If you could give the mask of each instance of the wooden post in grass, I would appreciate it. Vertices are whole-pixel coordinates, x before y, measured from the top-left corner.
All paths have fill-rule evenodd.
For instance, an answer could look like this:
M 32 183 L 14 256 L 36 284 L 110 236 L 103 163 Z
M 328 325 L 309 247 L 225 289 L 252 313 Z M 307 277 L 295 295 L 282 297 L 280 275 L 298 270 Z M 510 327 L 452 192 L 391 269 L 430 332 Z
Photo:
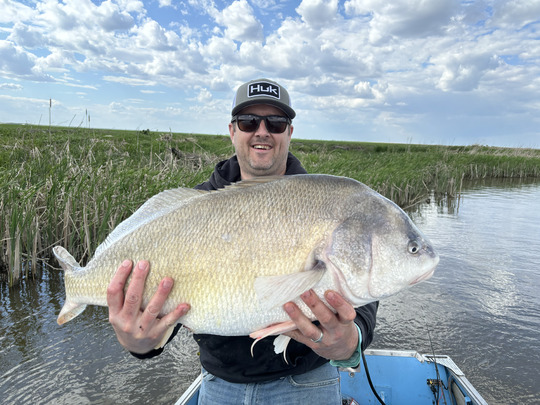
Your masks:
M 50 98 L 49 109 L 49 143 L 50 145 L 51 137 L 51 118 L 52 102 L 52 98 Z

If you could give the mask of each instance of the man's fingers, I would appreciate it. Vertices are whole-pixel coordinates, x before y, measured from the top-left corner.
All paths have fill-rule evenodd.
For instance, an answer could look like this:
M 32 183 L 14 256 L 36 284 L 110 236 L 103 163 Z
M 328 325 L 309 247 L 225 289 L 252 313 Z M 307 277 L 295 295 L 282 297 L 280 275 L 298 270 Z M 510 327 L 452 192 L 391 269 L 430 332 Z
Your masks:
M 120 343 L 127 349 L 135 353 L 147 353 L 169 335 L 165 336 L 166 331 L 178 323 L 179 319 L 189 311 L 190 307 L 187 303 L 180 304 L 169 313 L 159 318 L 163 311 L 165 303 L 173 287 L 174 281 L 169 276 L 163 279 L 145 309 L 141 308 L 145 282 L 150 270 L 150 265 L 148 261 L 141 261 L 134 267 L 132 261 L 126 260 L 118 268 L 107 289 L 107 301 L 109 308 L 109 320 L 113 327 Z M 131 274 L 131 280 L 126 290 L 125 285 Z
M 174 310 L 162 318 L 161 320 L 164 324 L 166 329 L 176 324 L 181 317 L 187 314 L 187 313 L 190 309 L 190 305 L 186 303 L 182 303 L 177 306 Z
M 145 281 L 149 271 L 149 261 L 140 261 L 133 270 L 132 277 L 125 296 L 123 311 L 126 317 L 136 317 L 139 313 L 141 305 L 143 290 L 144 292 Z
M 164 304 L 169 294 L 172 289 L 174 282 L 170 277 L 165 277 L 160 283 L 157 290 L 154 294 L 147 306 L 142 315 L 142 321 L 147 324 L 151 323 L 158 317 L 162 310 Z
M 325 292 L 325 297 L 327 301 L 337 312 L 337 319 L 340 323 L 345 324 L 352 322 L 356 316 L 356 312 L 353 306 L 349 303 L 339 294 L 330 290 Z
M 107 304 L 111 313 L 117 313 L 123 308 L 124 302 L 124 287 L 127 280 L 131 272 L 132 268 L 132 262 L 126 259 L 119 267 L 110 282 L 107 289 Z
M 317 340 L 320 336 L 321 329 L 317 325 L 313 324 L 311 320 L 305 316 L 299 308 L 294 303 L 290 302 L 284 305 L 285 310 L 291 319 L 296 325 L 298 329 L 285 334 L 296 340 L 307 344 L 307 338 L 314 340 Z
M 144 311 L 141 318 L 141 325 L 144 329 L 155 322 L 162 310 L 165 303 L 172 289 L 174 282 L 172 278 L 166 276 L 160 283 L 157 290 Z M 188 303 L 179 304 L 179 305 L 169 313 L 158 320 L 161 325 L 161 329 L 166 330 L 177 323 L 179 319 L 189 311 L 190 307 Z
M 335 326 L 336 320 L 336 316 L 321 300 L 311 289 L 301 295 L 302 300 L 308 305 L 310 309 L 320 323 L 326 328 L 331 328 Z

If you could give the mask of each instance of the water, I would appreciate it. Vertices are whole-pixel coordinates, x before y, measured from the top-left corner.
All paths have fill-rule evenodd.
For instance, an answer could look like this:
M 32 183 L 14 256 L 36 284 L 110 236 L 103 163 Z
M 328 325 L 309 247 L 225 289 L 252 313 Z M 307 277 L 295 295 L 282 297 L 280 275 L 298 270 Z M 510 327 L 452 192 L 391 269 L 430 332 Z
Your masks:
M 0 287 L 0 403 L 5 404 L 154 404 L 171 404 L 177 399 L 199 372 L 196 346 L 185 330 L 167 350 L 167 354 L 144 362 L 136 359 L 120 347 L 107 320 L 108 315 L 106 309 L 101 307 L 88 307 L 84 314 L 60 328 L 55 321 L 64 299 L 63 280 L 60 273 L 47 271 L 40 282 L 23 284 L 20 288 L 10 290 L 4 285 Z
M 416 223 L 429 236 L 441 255 L 439 267 L 431 279 L 381 303 L 373 348 L 413 349 L 425 353 L 448 354 L 458 364 L 473 384 L 490 404 L 540 404 L 540 387 L 538 380 L 540 355 L 540 183 L 506 184 L 478 184 L 465 191 L 459 201 L 424 204 L 411 214 Z M 123 404 L 144 403 L 167 404 L 173 403 L 199 372 L 196 347 L 187 333 L 177 337 L 160 357 L 144 361 L 136 360 L 120 347 L 108 322 L 106 308 L 90 307 L 80 316 L 62 327 L 55 323 L 64 298 L 62 273 L 46 269 L 40 279 L 10 290 L 3 283 L 0 287 L 0 402 L 7 404 Z

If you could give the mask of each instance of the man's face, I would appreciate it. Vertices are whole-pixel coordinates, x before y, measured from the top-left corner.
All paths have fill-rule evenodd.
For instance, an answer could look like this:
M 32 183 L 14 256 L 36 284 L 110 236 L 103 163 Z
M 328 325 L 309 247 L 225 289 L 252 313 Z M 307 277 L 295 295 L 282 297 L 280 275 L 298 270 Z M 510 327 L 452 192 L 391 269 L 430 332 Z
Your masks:
M 288 151 L 291 137 L 293 130 L 293 126 L 289 125 L 283 133 L 270 133 L 267 129 L 263 119 L 255 132 L 247 132 L 241 131 L 235 123 L 230 123 L 229 128 L 230 136 L 238 158 L 241 172 L 241 178 L 244 180 L 260 176 L 285 175 Z M 287 116 L 283 111 L 273 106 L 260 104 L 247 107 L 240 112 L 242 114 L 254 114 L 262 116 L 274 115 Z

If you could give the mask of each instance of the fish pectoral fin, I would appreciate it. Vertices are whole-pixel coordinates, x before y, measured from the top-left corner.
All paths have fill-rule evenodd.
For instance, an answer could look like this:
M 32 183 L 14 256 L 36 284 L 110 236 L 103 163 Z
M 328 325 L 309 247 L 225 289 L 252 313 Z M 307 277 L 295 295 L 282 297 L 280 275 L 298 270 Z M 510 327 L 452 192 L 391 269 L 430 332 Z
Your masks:
M 153 348 L 155 349 L 159 349 L 165 346 L 172 334 L 176 325 L 173 325 L 168 328 L 160 342 Z
M 57 319 L 57 324 L 61 325 L 71 320 L 77 316 L 84 311 L 87 305 L 83 304 L 76 303 L 68 300 L 65 303 Z
M 320 281 L 326 270 L 326 266 L 323 264 L 310 270 L 295 273 L 275 276 L 257 277 L 254 282 L 254 288 L 260 303 L 262 309 L 270 309 L 284 304 L 297 298 L 306 291 L 312 288 Z

